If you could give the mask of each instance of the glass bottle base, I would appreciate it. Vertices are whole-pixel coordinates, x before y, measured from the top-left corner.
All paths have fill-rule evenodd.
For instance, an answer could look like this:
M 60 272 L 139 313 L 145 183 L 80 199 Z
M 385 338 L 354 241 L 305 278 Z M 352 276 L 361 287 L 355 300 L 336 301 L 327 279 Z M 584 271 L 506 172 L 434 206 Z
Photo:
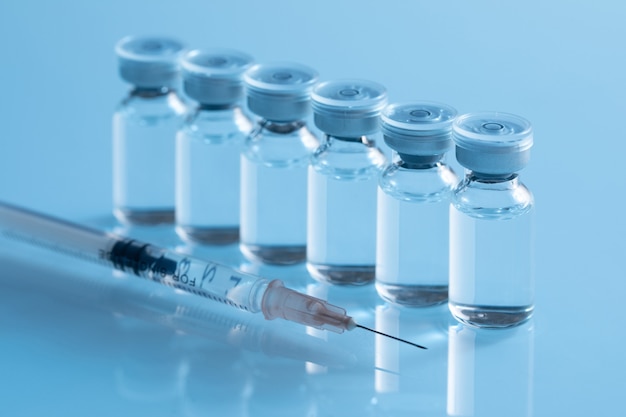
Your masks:
M 319 281 L 337 285 L 364 285 L 372 283 L 375 277 L 375 265 L 338 265 L 318 264 L 307 262 L 307 269 L 312 277 Z
M 213 245 L 225 245 L 234 243 L 239 240 L 239 227 L 226 227 L 222 228 L 208 227 L 205 228 L 201 227 L 177 226 L 176 231 L 179 237 L 184 240 L 194 243 Z
M 114 216 L 121 222 L 126 224 L 143 225 L 170 224 L 174 223 L 175 217 L 175 209 L 147 210 L 139 210 L 124 208 L 115 208 L 113 212 Z
M 299 263 L 305 261 L 306 257 L 306 245 L 287 245 L 283 246 L 275 245 L 255 245 L 240 243 L 240 251 L 249 259 L 255 261 L 268 264 L 283 265 L 290 265 Z
M 384 299 L 389 302 L 400 305 L 410 307 L 425 307 L 437 305 L 445 303 L 448 299 L 448 285 L 407 285 L 389 284 L 378 281 L 376 283 L 376 289 L 379 295 Z
M 453 302 L 449 302 L 449 308 L 452 314 L 458 321 L 475 327 L 486 328 L 503 328 L 515 326 L 522 324 L 531 317 L 534 309 L 534 305 L 520 306 L 492 306 L 470 305 L 458 304 Z

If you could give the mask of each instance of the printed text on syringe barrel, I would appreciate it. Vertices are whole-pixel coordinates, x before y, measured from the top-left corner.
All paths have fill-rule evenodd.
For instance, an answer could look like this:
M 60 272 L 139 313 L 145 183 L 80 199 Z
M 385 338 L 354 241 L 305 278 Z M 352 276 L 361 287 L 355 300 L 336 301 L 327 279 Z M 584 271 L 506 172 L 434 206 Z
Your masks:
M 215 291 L 216 287 L 208 291 L 203 286 L 214 284 L 214 280 L 220 275 L 218 269 L 221 269 L 219 265 L 210 262 L 202 263 L 203 270 L 199 277 L 190 273 L 192 265 L 199 266 L 189 258 L 182 256 L 178 262 L 170 258 L 166 258 L 164 254 L 157 250 L 157 256 L 153 256 L 149 253 L 153 248 L 149 245 L 130 240 L 125 241 L 118 241 L 110 251 L 100 250 L 98 255 L 100 259 L 112 263 L 117 269 L 159 282 L 166 285 L 236 307 L 243 310 L 250 311 L 249 307 L 228 298 L 228 293 L 240 283 L 242 278 L 236 275 L 228 275 L 228 285 L 224 286 L 224 282 L 220 282 L 223 291 L 223 295 Z M 125 251 L 120 251 L 119 247 L 124 247 Z M 128 247 L 135 250 L 129 252 Z

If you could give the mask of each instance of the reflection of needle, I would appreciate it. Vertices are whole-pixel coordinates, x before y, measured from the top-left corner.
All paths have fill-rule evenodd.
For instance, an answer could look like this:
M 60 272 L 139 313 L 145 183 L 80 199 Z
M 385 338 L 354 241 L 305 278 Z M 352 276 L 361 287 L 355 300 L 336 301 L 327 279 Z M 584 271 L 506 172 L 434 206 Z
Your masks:
M 398 341 L 406 343 L 415 347 L 417 347 L 423 349 L 427 349 L 427 347 L 408 341 L 391 335 L 387 334 L 381 332 L 367 327 L 359 324 L 356 324 L 356 328 L 357 327 L 367 330 Z

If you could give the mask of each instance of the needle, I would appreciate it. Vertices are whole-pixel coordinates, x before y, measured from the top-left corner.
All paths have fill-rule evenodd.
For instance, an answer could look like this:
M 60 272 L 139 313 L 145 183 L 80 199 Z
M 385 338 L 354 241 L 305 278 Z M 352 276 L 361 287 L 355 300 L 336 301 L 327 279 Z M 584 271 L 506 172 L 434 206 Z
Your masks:
M 358 324 L 355 326 L 381 335 L 413 346 L 419 348 L 423 349 L 427 349 L 427 347 L 408 341 L 388 334 L 383 333 L 374 329 L 369 328 L 365 326 Z

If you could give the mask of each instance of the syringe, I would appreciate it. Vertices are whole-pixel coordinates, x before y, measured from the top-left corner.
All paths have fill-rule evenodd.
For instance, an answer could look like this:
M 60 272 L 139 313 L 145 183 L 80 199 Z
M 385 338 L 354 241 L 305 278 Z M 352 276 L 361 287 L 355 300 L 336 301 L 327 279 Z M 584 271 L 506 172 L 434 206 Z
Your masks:
M 201 260 L 173 251 L 110 233 L 100 231 L 0 202 L 0 233 L 3 237 L 17 240 L 110 267 L 218 302 L 254 313 L 262 312 L 265 318 L 269 320 L 280 318 L 316 328 L 341 333 L 358 327 L 424 349 L 425 347 L 378 331 L 356 323 L 354 319 L 346 314 L 346 310 L 320 299 L 286 288 L 281 280 L 269 280 L 241 272 L 234 269 L 214 262 Z

